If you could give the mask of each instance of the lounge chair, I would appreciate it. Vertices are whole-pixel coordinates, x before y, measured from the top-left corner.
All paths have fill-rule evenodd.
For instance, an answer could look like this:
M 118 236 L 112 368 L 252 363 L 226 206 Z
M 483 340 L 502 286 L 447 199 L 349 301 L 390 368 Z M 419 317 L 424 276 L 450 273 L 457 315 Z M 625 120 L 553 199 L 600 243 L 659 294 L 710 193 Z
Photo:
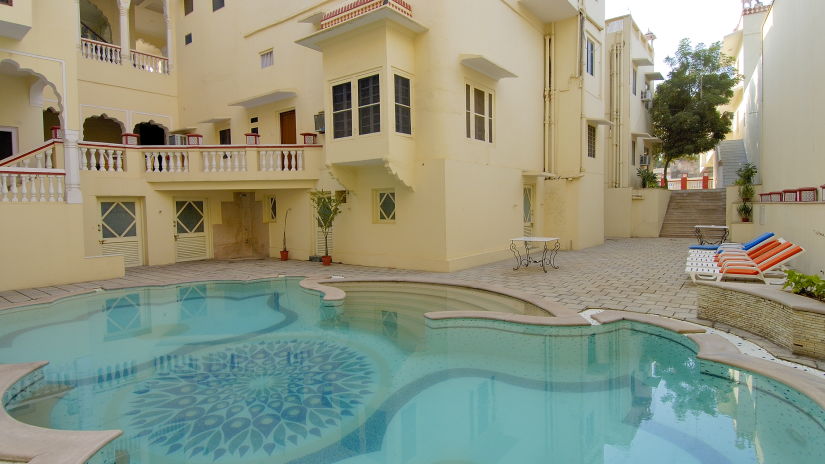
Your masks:
M 727 250 L 739 249 L 740 250 L 749 250 L 774 237 L 775 233 L 769 232 L 758 236 L 751 240 L 740 244 L 731 242 L 718 245 L 694 245 L 689 247 L 689 252 L 692 254 L 712 254 Z
M 782 268 L 787 262 L 805 251 L 802 247 L 786 242 L 781 246 L 775 247 L 758 258 L 759 262 L 753 261 L 738 261 L 732 260 L 717 267 L 687 267 L 686 271 L 694 282 L 698 280 L 707 280 L 720 281 L 726 277 L 741 279 L 751 279 L 760 280 L 766 284 L 781 284 L 786 280 Z
M 687 259 L 687 264 L 716 263 L 729 259 L 752 260 L 763 254 L 768 252 L 775 248 L 782 246 L 787 241 L 781 239 L 771 239 L 747 251 L 743 250 L 726 250 L 720 253 L 702 256 L 700 255 L 689 255 Z

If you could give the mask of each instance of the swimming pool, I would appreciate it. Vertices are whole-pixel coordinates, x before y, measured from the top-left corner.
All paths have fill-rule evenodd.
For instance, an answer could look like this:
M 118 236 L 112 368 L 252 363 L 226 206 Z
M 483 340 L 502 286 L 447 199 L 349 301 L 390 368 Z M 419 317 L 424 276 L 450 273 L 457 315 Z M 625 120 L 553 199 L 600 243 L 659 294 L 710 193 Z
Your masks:
M 401 291 L 399 287 L 346 287 L 349 295 L 342 306 L 324 304 L 318 294 L 299 288 L 298 279 L 283 278 L 249 283 L 220 282 L 110 291 L 62 300 L 51 305 L 0 314 L 0 364 L 48 360 L 40 381 L 6 402 L 11 415 L 26 423 L 60 429 L 122 429 L 125 434 L 105 447 L 92 462 L 171 463 L 517 463 L 540 462 L 575 463 L 820 463 L 825 451 L 825 412 L 805 395 L 764 377 L 696 358 L 696 346 L 688 338 L 655 326 L 628 322 L 582 327 L 539 327 L 492 320 L 464 319 L 435 320 L 423 318 L 424 312 L 495 308 L 532 315 L 537 308 L 494 298 Z

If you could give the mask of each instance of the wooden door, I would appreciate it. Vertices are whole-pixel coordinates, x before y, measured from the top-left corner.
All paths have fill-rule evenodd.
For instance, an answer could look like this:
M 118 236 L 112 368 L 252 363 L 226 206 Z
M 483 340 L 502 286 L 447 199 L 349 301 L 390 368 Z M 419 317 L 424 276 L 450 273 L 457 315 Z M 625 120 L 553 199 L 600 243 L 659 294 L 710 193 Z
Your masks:
M 296 114 L 294 109 L 289 111 L 280 113 L 281 144 L 296 144 L 297 137 Z
M 135 200 L 103 199 L 99 201 L 101 217 L 99 228 L 101 233 L 100 237 L 101 251 L 102 255 L 123 255 L 125 267 L 140 266 L 144 264 L 143 258 L 139 204 Z
M 179 200 L 175 201 L 176 209 L 175 239 L 176 247 L 176 262 L 208 259 L 208 254 L 205 209 L 206 204 L 205 200 Z

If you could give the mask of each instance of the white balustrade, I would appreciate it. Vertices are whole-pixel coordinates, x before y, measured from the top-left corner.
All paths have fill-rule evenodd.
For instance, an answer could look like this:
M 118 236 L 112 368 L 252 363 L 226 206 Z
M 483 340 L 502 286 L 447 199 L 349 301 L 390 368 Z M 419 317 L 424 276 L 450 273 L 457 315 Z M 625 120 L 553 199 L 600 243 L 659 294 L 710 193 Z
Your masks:
M 51 169 L 56 166 L 54 156 L 55 152 L 53 143 L 23 155 L 12 158 L 0 164 L 5 167 L 28 168 Z
M 303 150 L 264 150 L 260 152 L 259 167 L 259 171 L 290 171 L 295 172 L 304 170 L 304 154 Z
M 203 172 L 233 172 L 247 171 L 246 151 L 202 151 L 203 163 Z
M 131 50 L 130 52 L 131 60 L 133 67 L 150 72 L 165 74 L 169 74 L 168 58 L 152 55 Z
M 121 48 L 118 46 L 93 40 L 82 38 L 81 41 L 81 55 L 85 58 L 108 63 L 117 64 L 121 64 Z
M 100 147 L 80 146 L 80 152 L 81 156 L 80 165 L 81 170 L 86 171 L 111 172 L 122 172 L 126 169 L 124 151 L 119 149 L 106 147 Z
M 162 172 L 166 173 L 189 172 L 189 153 L 180 151 L 167 152 L 144 152 L 144 157 L 146 165 L 146 172 L 158 173 Z
M 18 168 L 1 167 L 0 172 L 0 202 L 22 203 L 27 202 L 64 202 L 64 183 L 65 171 L 56 169 Z

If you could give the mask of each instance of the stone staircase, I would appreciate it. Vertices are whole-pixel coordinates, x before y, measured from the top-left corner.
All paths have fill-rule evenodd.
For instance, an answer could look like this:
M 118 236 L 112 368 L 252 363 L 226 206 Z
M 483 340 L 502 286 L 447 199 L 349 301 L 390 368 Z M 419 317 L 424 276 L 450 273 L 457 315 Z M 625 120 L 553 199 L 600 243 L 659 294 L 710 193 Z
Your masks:
M 715 189 L 713 190 L 694 190 L 672 191 L 670 200 L 660 233 L 660 237 L 695 237 L 694 225 L 726 225 L 725 202 L 725 189 Z
M 718 162 L 719 167 L 716 176 L 716 186 L 720 188 L 730 186 L 734 184 L 738 177 L 736 173 L 739 168 L 748 161 L 745 146 L 743 140 L 739 139 L 737 140 L 728 140 L 721 142 L 718 146 Z

